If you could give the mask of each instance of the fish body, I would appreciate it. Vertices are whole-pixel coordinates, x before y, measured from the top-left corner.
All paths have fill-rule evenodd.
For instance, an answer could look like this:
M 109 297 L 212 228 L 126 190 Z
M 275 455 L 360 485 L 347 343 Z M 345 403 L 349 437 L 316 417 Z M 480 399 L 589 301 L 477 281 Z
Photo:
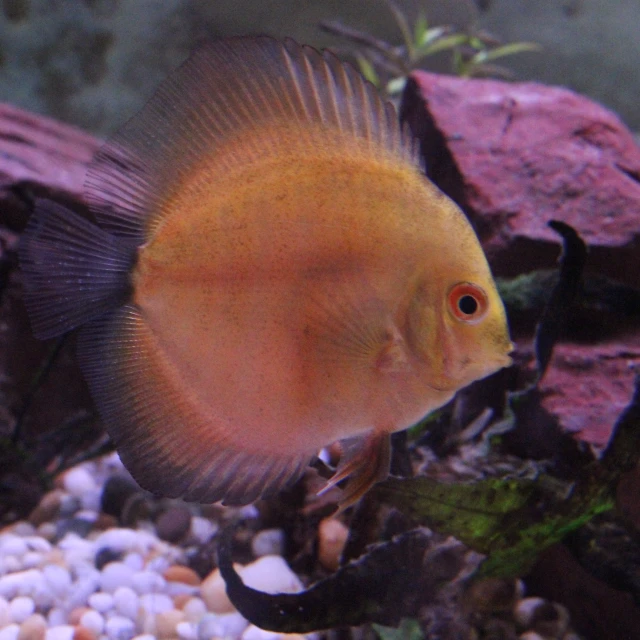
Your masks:
M 79 327 L 79 359 L 99 410 L 126 466 L 143 486 L 158 493 L 206 502 L 246 503 L 279 490 L 294 481 L 321 447 L 341 439 L 347 443 L 344 459 L 328 487 L 349 476 L 343 506 L 354 501 L 388 472 L 389 434 L 404 429 L 449 400 L 459 388 L 508 364 L 511 347 L 503 308 L 477 238 L 461 211 L 422 175 L 412 140 L 399 128 L 394 113 L 354 71 L 329 54 L 267 38 L 237 38 L 205 46 L 169 78 L 146 107 L 97 155 L 87 179 L 87 193 L 97 225 L 53 204 L 41 203 L 29 224 L 21 250 L 27 303 L 36 333 L 44 338 Z

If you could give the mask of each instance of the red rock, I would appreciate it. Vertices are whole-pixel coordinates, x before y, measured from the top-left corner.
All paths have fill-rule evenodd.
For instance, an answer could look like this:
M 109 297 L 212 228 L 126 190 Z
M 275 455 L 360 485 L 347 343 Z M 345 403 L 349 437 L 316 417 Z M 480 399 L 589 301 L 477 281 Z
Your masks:
M 561 344 L 556 346 L 551 364 L 539 387 L 543 397 L 542 406 L 558 419 L 563 429 L 576 435 L 579 439 L 601 446 L 606 445 L 616 422 L 629 403 L 633 393 L 635 373 L 634 367 L 640 366 L 640 334 L 623 341 L 613 341 L 595 345 L 577 345 Z
M 546 225 L 550 219 L 562 220 L 575 228 L 590 246 L 589 268 L 636 285 L 640 283 L 640 150 L 631 134 L 614 114 L 590 100 L 565 89 L 532 83 L 506 83 L 494 80 L 468 79 L 415 71 L 411 76 L 404 95 L 400 114 L 420 139 L 429 174 L 439 186 L 464 208 L 478 231 L 495 273 L 499 275 L 513 275 L 537 268 L 554 266 L 558 253 L 558 238 Z

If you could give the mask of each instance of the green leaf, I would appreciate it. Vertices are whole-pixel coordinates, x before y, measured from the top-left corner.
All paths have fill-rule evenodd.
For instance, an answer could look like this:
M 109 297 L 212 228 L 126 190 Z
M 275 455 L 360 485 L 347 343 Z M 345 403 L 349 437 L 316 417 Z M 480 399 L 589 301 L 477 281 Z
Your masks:
M 467 42 L 467 36 L 463 34 L 452 34 L 454 35 L 444 36 L 430 43 L 418 51 L 419 57 L 423 57 L 443 51 L 453 49 Z
M 414 25 L 414 43 L 419 46 L 423 43 L 429 31 L 430 31 L 426 17 L 422 11 L 420 11 Z
M 373 624 L 372 627 L 381 640 L 424 640 L 424 634 L 418 620 L 411 618 L 403 618 L 399 626 L 395 627 L 384 626 L 379 624 Z
M 411 30 L 406 16 L 392 0 L 387 0 L 387 5 L 393 14 L 397 24 L 402 34 L 404 44 L 407 50 L 407 54 L 410 60 L 414 60 L 414 44 Z
M 380 79 L 372 63 L 365 57 L 363 55 L 357 54 L 356 59 L 359 69 L 364 78 L 370 82 L 376 87 L 379 88 L 380 86 Z
M 503 45 L 492 49 L 488 49 L 481 52 L 483 55 L 482 62 L 492 61 L 503 57 L 513 55 L 518 53 L 527 52 L 539 51 L 543 48 L 536 43 L 524 42 L 518 42 Z

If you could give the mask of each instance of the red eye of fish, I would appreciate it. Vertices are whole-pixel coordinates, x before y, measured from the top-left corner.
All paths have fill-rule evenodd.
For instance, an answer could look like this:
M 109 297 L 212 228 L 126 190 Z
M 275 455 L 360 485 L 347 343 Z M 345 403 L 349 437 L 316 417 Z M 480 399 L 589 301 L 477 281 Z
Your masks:
M 468 323 L 475 323 L 482 319 L 486 314 L 488 307 L 488 300 L 484 291 L 479 287 L 470 283 L 463 282 L 455 285 L 450 291 L 448 297 L 449 307 L 451 312 L 456 319 Z

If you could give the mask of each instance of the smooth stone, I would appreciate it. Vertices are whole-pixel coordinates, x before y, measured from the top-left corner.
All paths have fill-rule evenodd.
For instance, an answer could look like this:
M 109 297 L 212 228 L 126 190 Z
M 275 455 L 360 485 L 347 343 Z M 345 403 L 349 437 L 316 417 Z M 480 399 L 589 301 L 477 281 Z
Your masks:
M 70 573 L 67 568 L 51 564 L 42 568 L 42 572 L 46 582 L 52 591 L 59 596 L 67 593 L 72 588 L 72 581 Z
M 168 582 L 177 582 L 192 586 L 200 586 L 201 580 L 197 573 L 192 569 L 183 565 L 171 565 L 163 574 L 164 579 Z
M 0 630 L 11 623 L 11 612 L 8 600 L 0 595 Z
M 11 599 L 18 595 L 29 595 L 44 587 L 44 579 L 40 570 L 34 569 L 29 569 L 24 571 L 20 571 L 2 576 L 0 578 L 0 596 Z
M 42 640 L 44 639 L 47 627 L 47 620 L 40 614 L 31 614 L 20 626 L 20 630 L 18 636 L 18 640 Z
M 206 518 L 199 516 L 191 516 L 190 533 L 200 544 L 207 544 L 217 532 L 219 528 L 217 524 Z
M 103 632 L 105 625 L 104 617 L 97 611 L 93 610 L 88 610 L 80 617 L 79 624 L 99 636 Z
M 183 605 L 182 610 L 185 615 L 185 619 L 189 622 L 197 623 L 207 612 L 207 607 L 204 601 L 198 597 L 192 597 Z
M 144 560 L 141 554 L 135 552 L 131 552 L 126 554 L 121 561 L 135 571 L 140 571 L 144 569 Z
M 162 591 L 165 589 L 166 583 L 165 579 L 160 575 L 152 571 L 146 570 L 131 573 L 130 585 L 138 594 L 148 594 Z
M 30 551 L 33 551 L 42 553 L 46 553 L 50 552 L 53 548 L 52 544 L 48 540 L 44 538 L 39 535 L 33 535 L 24 538 L 28 546 Z
M 171 598 L 165 594 L 159 593 L 147 593 L 140 596 L 139 601 L 139 605 L 143 612 L 143 614 L 158 614 L 173 610 L 174 606 Z
M 18 637 L 20 630 L 19 624 L 11 623 L 0 630 L 0 640 L 18 640 Z
M 334 518 L 326 518 L 319 523 L 318 530 L 318 558 L 323 567 L 331 571 L 335 571 L 339 568 L 341 557 L 349 535 L 349 530 L 343 522 Z
M 176 632 L 178 636 L 181 640 L 197 640 L 198 634 L 195 624 L 185 621 L 181 621 L 176 626 Z
M 41 566 L 43 562 L 44 558 L 44 554 L 40 552 L 34 551 L 28 551 L 22 558 L 22 568 L 25 569 L 36 568 Z
M 283 530 L 278 528 L 260 530 L 253 538 L 251 545 L 253 554 L 257 557 L 272 555 L 283 555 L 285 543 L 285 535 Z
M 209 611 L 218 614 L 233 612 L 235 608 L 227 596 L 225 583 L 217 567 L 205 578 L 200 587 L 200 591 L 201 597 Z M 242 566 L 235 564 L 236 571 L 241 571 Z
M 303 586 L 299 578 L 290 568 L 284 559 L 281 556 L 272 555 L 268 556 L 264 556 L 243 568 L 240 573 L 243 581 L 247 586 L 257 590 L 272 594 L 279 593 L 295 593 L 303 590 Z
M 513 613 L 515 622 L 521 627 L 525 629 L 530 627 L 536 609 L 545 603 L 545 599 L 538 597 L 527 597 L 517 602 L 514 608 L 514 612 Z
M 138 614 L 139 604 L 139 596 L 132 588 L 123 586 L 115 590 L 113 594 L 114 604 L 116 611 L 124 616 L 134 620 Z
M 73 626 L 69 625 L 59 625 L 48 628 L 45 634 L 45 640 L 73 640 L 74 632 L 75 630 Z
M 177 625 L 185 620 L 183 612 L 173 609 L 170 610 L 159 613 L 155 616 L 156 632 L 158 638 L 166 639 L 175 638 L 177 634 Z
M 115 615 L 107 619 L 105 626 L 105 634 L 109 640 L 130 640 L 134 637 L 136 632 L 134 622 L 131 620 L 122 616 Z
M 58 607 L 55 607 L 48 611 L 47 620 L 50 628 L 55 627 L 61 626 L 65 626 L 67 622 L 67 616 L 66 612 L 62 609 Z
M 210 640 L 213 638 L 238 638 L 249 624 L 245 618 L 237 612 L 221 615 L 217 615 L 213 613 L 206 613 L 197 625 L 197 636 L 198 640 Z
M 185 506 L 172 506 L 160 514 L 155 522 L 157 535 L 161 539 L 172 543 L 176 543 L 183 539 L 190 530 L 192 514 L 190 510 Z
M 91 630 L 81 625 L 74 626 L 73 640 L 97 640 L 98 635 Z
M 114 607 L 114 602 L 113 596 L 111 593 L 103 592 L 92 593 L 88 598 L 88 603 L 90 607 L 94 609 L 100 613 L 105 613 Z
M 113 593 L 119 586 L 132 586 L 133 582 L 134 570 L 129 567 L 122 562 L 115 561 L 107 564 L 103 567 L 100 579 L 101 590 L 106 592 Z
M 6 533 L 1 535 L 0 536 L 0 555 L 8 555 L 23 556 L 29 549 L 27 543 L 22 537 L 11 533 Z
M 9 603 L 12 621 L 16 623 L 21 624 L 35 612 L 35 604 L 32 598 L 25 596 L 18 596 Z
M 77 466 L 67 471 L 63 477 L 63 488 L 74 497 L 81 498 L 85 493 L 98 490 L 98 487 L 90 472 L 82 466 Z

